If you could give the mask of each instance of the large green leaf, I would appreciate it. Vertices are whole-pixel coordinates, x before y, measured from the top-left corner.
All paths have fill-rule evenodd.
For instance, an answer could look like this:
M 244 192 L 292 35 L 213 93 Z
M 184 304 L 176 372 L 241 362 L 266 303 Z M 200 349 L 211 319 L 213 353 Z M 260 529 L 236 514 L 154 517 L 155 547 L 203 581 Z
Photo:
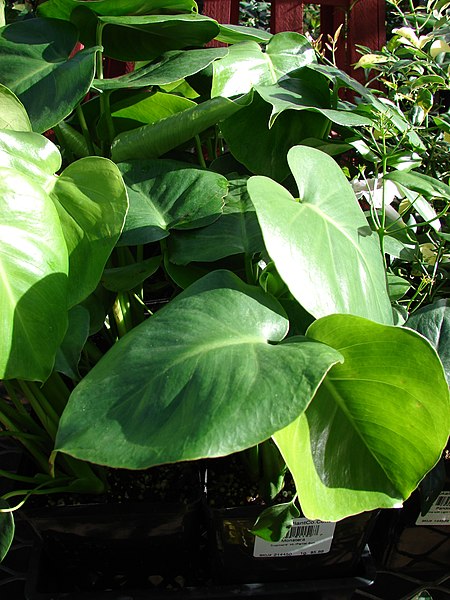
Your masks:
M 158 61 L 142 67 L 122 76 L 111 79 L 95 80 L 94 87 L 100 90 L 130 88 L 139 88 L 153 86 L 159 86 L 171 84 L 202 71 L 214 61 L 226 55 L 228 51 L 226 48 L 202 48 L 202 49 L 170 51 L 162 55 Z
M 243 42 L 230 47 L 227 56 L 213 63 L 213 80 L 211 96 L 218 96 L 231 97 L 249 92 L 253 86 L 274 84 L 284 75 L 316 60 L 314 51 L 306 37 L 294 32 L 283 32 L 275 35 L 271 38 L 264 51 L 258 43 L 254 41 Z
M 443 182 L 442 182 L 435 178 L 413 171 L 408 172 L 398 171 L 393 171 L 385 175 L 384 179 L 387 179 L 408 189 L 424 196 L 430 199 L 436 199 L 443 198 L 448 200 L 450 197 L 450 186 Z
M 260 43 L 268 43 L 272 37 L 272 34 L 262 29 L 254 27 L 236 25 L 219 23 L 220 32 L 215 39 L 220 42 L 227 44 L 233 44 L 245 41 L 254 41 Z
M 54 175 L 61 167 L 61 158 L 56 146 L 42 136 L 29 132 L 0 132 L 0 167 L 4 173 L 1 183 L 2 193 L 2 279 L 3 290 L 2 297 L 2 376 L 44 380 L 53 365 L 55 352 L 62 340 L 67 326 L 67 309 L 87 297 L 97 287 L 105 264 L 122 230 L 128 204 L 125 187 L 117 166 L 109 160 L 97 157 L 87 157 L 70 165 L 58 176 Z
M 72 21 L 76 23 L 80 31 L 80 40 L 87 45 L 94 45 L 96 38 L 97 23 L 103 25 L 102 37 L 101 41 L 105 55 L 123 61 L 149 61 L 168 51 L 186 48 L 201 47 L 216 36 L 219 31 L 217 22 L 206 16 L 195 14 L 165 15 L 131 16 L 98 16 L 88 9 L 91 3 L 83 5 L 75 9 L 71 16 Z
M 8 511 L 9 512 L 0 512 L 0 562 L 2 562 L 6 555 L 10 547 L 14 537 L 15 525 L 12 512 Z M 0 499 L 0 508 L 4 508 L 8 509 L 9 507 L 6 501 Z
M 23 105 L 14 93 L 6 87 L 0 84 L 0 130 L 8 129 L 16 131 L 31 131 L 32 129 L 28 115 Z
M 230 190 L 225 202 L 223 213 L 220 218 L 210 225 L 193 231 L 173 232 L 168 241 L 168 253 L 170 261 L 176 264 L 186 265 L 191 262 L 212 262 L 231 255 L 240 254 L 252 255 L 264 249 L 264 244 L 254 208 L 248 196 L 246 179 L 230 180 Z
M 446 299 L 442 299 L 420 309 L 411 315 L 406 322 L 406 326 L 418 331 L 428 339 L 436 350 L 444 367 L 447 380 L 450 385 L 450 300 Z
M 410 495 L 423 477 L 437 462 L 448 438 L 450 423 L 450 408 L 448 387 L 439 359 L 429 343 L 415 332 L 397 327 L 381 325 L 361 318 L 347 315 L 332 315 L 314 322 L 307 332 L 307 336 L 327 344 L 341 352 L 345 361 L 331 369 L 305 413 L 283 430 L 275 434 L 274 438 L 294 477 L 303 511 L 307 517 L 333 521 L 363 511 L 397 506 Z M 430 395 L 430 380 L 434 389 Z
M 34 131 L 43 132 L 49 129 L 68 116 L 89 90 L 94 76 L 96 47 L 77 52 L 74 57 L 69 58 L 78 38 L 77 29 L 71 23 L 55 20 L 31 19 L 25 21 L 17 22 L 0 29 L 0 82 L 12 90 L 24 105 L 28 113 Z
M 151 94 L 147 92 L 141 92 L 129 95 L 124 99 L 117 102 L 113 102 L 111 106 L 111 113 L 113 125 L 116 134 L 131 130 L 149 124 L 154 123 L 192 107 L 196 106 L 194 102 L 185 98 L 173 94 L 158 92 Z M 104 138 L 107 131 L 107 120 L 105 115 L 102 115 L 97 126 L 97 132 L 100 137 Z
M 302 413 L 331 365 L 340 360 L 340 354 L 327 346 L 302 340 L 279 343 L 287 333 L 288 323 L 285 318 L 238 289 L 211 289 L 200 279 L 195 293 L 189 290 L 122 338 L 83 380 L 75 390 L 62 417 L 56 443 L 57 450 L 98 463 L 137 469 L 161 463 L 224 455 L 252 446 L 262 441 Z
M 283 111 L 290 110 L 318 112 L 327 118 L 332 122 L 342 126 L 351 127 L 365 125 L 373 125 L 373 121 L 365 116 L 360 115 L 347 108 L 343 109 L 337 109 L 331 108 L 331 98 L 330 91 L 325 78 L 321 74 L 309 69 L 302 69 L 294 75 L 296 76 L 284 78 L 276 84 L 268 86 L 257 86 L 256 89 L 262 98 L 273 106 L 269 126 L 272 126 L 276 119 Z
M 269 124 L 271 116 L 271 105 L 263 100 L 259 93 L 254 93 L 252 103 L 221 123 L 220 127 L 225 140 L 233 156 L 254 174 L 267 176 L 282 182 L 289 174 L 289 168 L 287 160 L 287 153 L 293 146 L 308 138 L 322 138 L 328 133 L 330 121 L 322 115 L 315 113 L 304 113 L 296 111 L 286 111 L 278 117 L 273 126 L 269 128 Z
M 89 8 L 97 14 L 102 15 L 118 16 L 129 15 L 142 15 L 154 13 L 161 14 L 176 12 L 190 12 L 196 10 L 196 4 L 194 0 L 95 0 L 90 2 Z M 38 13 L 41 16 L 69 20 L 72 10 L 79 6 L 83 6 L 84 0 L 48 0 L 39 6 Z
M 68 314 L 69 321 L 67 331 L 62 343 L 56 354 L 55 361 L 55 371 L 63 373 L 73 380 L 79 379 L 78 365 L 80 360 L 82 350 L 85 344 L 89 334 L 90 318 L 88 310 L 80 305 L 72 307 Z
M 117 162 L 123 162 L 135 159 L 157 158 L 180 145 L 188 141 L 198 134 L 240 110 L 250 100 L 246 97 L 237 103 L 224 98 L 215 98 L 149 125 L 144 126 L 132 131 L 119 134 L 114 140 L 112 146 L 112 158 Z
M 45 182 L 60 165 L 60 156 L 55 146 L 37 134 L 26 132 L 0 132 L 0 309 L 0 379 L 18 378 L 45 381 L 52 368 L 56 351 L 63 338 L 67 325 L 67 290 L 68 254 L 63 233 L 56 209 L 46 189 Z
M 397 106 L 392 102 L 383 96 L 379 97 L 374 94 L 371 89 L 358 82 L 346 73 L 334 67 L 314 62 L 306 67 L 323 74 L 334 84 L 335 94 L 342 88 L 346 88 L 358 93 L 368 105 L 373 107 L 378 114 L 385 121 L 387 120 L 395 130 L 405 135 L 413 147 L 421 150 L 425 150 L 423 142 L 408 120 Z
M 304 308 L 316 318 L 335 313 L 350 313 L 388 324 L 392 324 L 392 312 L 388 295 L 383 261 L 377 236 L 371 230 L 356 200 L 353 190 L 335 161 L 324 153 L 313 148 L 297 146 L 289 151 L 288 160 L 299 190 L 299 200 L 295 200 L 285 188 L 265 177 L 252 177 L 248 183 L 249 193 L 256 210 L 267 250 L 281 276 L 294 296 Z
M 130 201 L 130 207 L 121 240 L 121 244 L 141 244 L 159 240 L 168 236 L 171 229 L 191 229 L 216 221 L 222 212 L 223 204 L 228 188 L 227 180 L 221 175 L 195 168 L 191 165 L 169 160 L 155 160 L 151 161 L 136 161 L 119 164 L 127 189 Z
M 60 176 L 53 179 L 52 197 L 58 209 L 70 257 L 69 272 L 69 306 L 73 306 L 86 298 L 96 287 L 101 277 L 105 265 L 121 233 L 128 207 L 128 199 L 126 189 L 118 167 L 111 161 L 98 157 L 87 157 L 69 165 Z

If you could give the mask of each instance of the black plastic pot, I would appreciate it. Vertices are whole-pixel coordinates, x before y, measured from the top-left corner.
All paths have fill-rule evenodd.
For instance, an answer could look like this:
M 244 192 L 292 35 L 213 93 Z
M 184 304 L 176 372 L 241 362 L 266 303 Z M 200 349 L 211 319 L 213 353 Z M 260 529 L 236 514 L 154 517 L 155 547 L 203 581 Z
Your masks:
M 374 564 L 367 547 L 362 556 L 356 573 L 351 577 L 297 581 L 285 581 L 265 583 L 233 584 L 215 584 L 207 581 L 201 585 L 161 589 L 157 587 L 141 589 L 136 588 L 119 590 L 91 591 L 39 592 L 34 589 L 30 597 L 30 583 L 39 578 L 38 571 L 42 565 L 41 551 L 36 547 L 32 560 L 26 598 L 32 598 L 38 600 L 165 600 L 169 598 L 178 598 L 184 600 L 229 600 L 233 598 L 260 598 L 266 600 L 329 600 L 349 600 L 356 589 L 365 588 L 373 583 L 375 576 Z
M 35 545 L 26 588 L 26 600 L 49 600 L 53 598 L 65 598 L 67 594 L 75 594 L 81 598 L 99 597 L 104 592 L 108 591 L 108 597 L 122 598 L 124 593 L 134 589 L 149 590 L 159 587 L 178 588 L 194 583 L 199 549 L 199 504 L 187 505 L 153 504 L 70 507 L 66 510 L 56 511 L 55 518 L 31 515 L 32 525 L 40 527 L 40 541 Z
M 250 531 L 262 509 L 258 507 L 236 507 L 227 509 L 215 509 L 210 511 L 210 518 L 213 566 L 213 577 L 218 582 L 234 582 L 241 583 L 321 580 L 353 577 L 359 572 L 361 560 L 375 516 L 373 513 L 361 514 L 334 524 L 328 524 L 302 519 L 295 521 L 288 539 L 276 544 L 266 544 L 255 537 Z
M 254 536 L 250 531 L 264 507 L 257 504 L 243 506 L 217 507 L 217 501 L 221 502 L 221 496 L 230 497 L 229 488 L 243 485 L 243 478 L 238 482 L 222 477 L 228 467 L 226 460 L 220 459 L 210 465 L 207 477 L 206 509 L 208 520 L 213 580 L 217 583 L 262 584 L 280 582 L 291 582 L 320 581 L 355 578 L 360 571 L 362 557 L 377 515 L 373 512 L 360 514 L 336 523 L 324 523 L 301 518 L 296 521 L 284 540 L 271 545 Z
M 198 474 L 194 469 L 192 473 L 192 487 L 189 500 L 176 502 L 170 498 L 160 502 L 93 503 L 68 506 L 54 506 L 42 508 L 27 508 L 22 515 L 36 532 L 36 540 L 25 590 L 27 600 L 46 600 L 69 597 L 84 598 L 100 598 L 106 592 L 108 598 L 125 598 L 130 590 L 174 589 L 195 584 L 199 565 L 201 510 L 201 491 Z
M 380 569 L 417 577 L 426 580 L 432 580 L 450 573 L 450 460 L 442 461 L 444 478 L 443 488 L 429 509 L 424 515 L 424 491 L 416 490 L 404 504 L 402 508 L 382 511 L 376 529 L 369 543 Z

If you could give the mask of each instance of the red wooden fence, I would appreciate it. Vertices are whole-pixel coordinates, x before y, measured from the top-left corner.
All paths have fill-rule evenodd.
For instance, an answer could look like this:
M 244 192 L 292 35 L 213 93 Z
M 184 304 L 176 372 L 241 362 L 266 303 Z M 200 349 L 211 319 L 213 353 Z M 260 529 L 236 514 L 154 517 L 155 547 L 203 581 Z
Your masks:
M 385 0 L 320 0 L 315 0 L 312 4 L 320 5 L 320 14 L 321 32 L 326 40 L 327 35 L 333 35 L 340 25 L 343 26 L 337 47 L 336 58 L 338 66 L 356 78 L 363 77 L 362 69 L 354 70 L 352 65 L 358 61 L 360 55 L 356 52 L 356 44 L 366 46 L 373 50 L 380 49 L 386 43 L 385 22 Z M 270 29 L 272 33 L 284 31 L 295 31 L 303 33 L 303 0 L 271 0 L 271 14 Z M 210 16 L 220 22 L 237 24 L 239 16 L 239 0 L 204 0 L 203 14 Z

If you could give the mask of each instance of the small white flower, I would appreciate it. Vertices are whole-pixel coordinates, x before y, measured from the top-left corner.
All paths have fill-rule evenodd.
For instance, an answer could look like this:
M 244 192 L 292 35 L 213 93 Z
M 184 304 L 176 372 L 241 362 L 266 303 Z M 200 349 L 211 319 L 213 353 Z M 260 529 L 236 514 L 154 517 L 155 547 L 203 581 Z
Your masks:
M 383 182 L 381 175 L 376 178 L 372 178 L 365 180 L 356 180 L 351 183 L 357 199 L 363 198 L 370 204 L 376 208 L 381 208 L 383 204 Z M 399 194 L 396 186 L 391 180 L 384 180 L 384 203 L 385 207 L 390 205 Z

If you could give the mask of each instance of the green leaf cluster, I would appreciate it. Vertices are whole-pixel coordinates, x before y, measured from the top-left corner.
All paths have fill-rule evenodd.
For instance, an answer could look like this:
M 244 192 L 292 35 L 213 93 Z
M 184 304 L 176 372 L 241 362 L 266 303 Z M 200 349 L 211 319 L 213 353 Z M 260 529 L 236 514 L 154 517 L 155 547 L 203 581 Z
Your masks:
M 89 464 L 140 470 L 164 463 L 211 458 L 256 448 L 261 491 L 272 501 L 281 488 L 287 467 L 293 475 L 302 512 L 310 518 L 336 520 L 363 511 L 400 505 L 439 459 L 450 429 L 450 410 L 444 346 L 421 320 L 400 327 L 397 302 L 406 287 L 403 278 L 391 270 L 386 255 L 408 252 L 408 232 L 388 235 L 386 210 L 364 212 L 342 167 L 346 152 L 374 165 L 380 158 L 375 133 L 382 122 L 406 145 L 410 167 L 424 147 L 401 110 L 319 58 L 305 37 L 291 31 L 271 36 L 248 28 L 224 26 L 198 13 L 193 0 L 99 0 L 87 3 L 76 0 L 49 0 L 40 6 L 39 17 L 0 28 L 0 217 L 0 373 L 9 395 L 0 408 L 1 427 L 22 439 L 46 475 L 46 493 L 66 487 L 102 490 L 102 470 Z M 409 202 L 445 237 L 424 199 L 445 197 L 448 187 L 423 174 L 386 169 L 405 161 L 405 152 L 382 158 L 384 180 L 402 189 Z M 268 539 L 281 538 L 300 509 L 293 502 L 264 513 L 254 531 Z M 104 61 L 136 61 L 135 70 L 115 78 L 105 78 Z M 10 516 L 0 519 L 0 529 L 12 536 Z M 213 40 L 226 40 L 228 47 L 204 47 Z M 20 408 L 25 394 L 35 417 Z M 56 144 L 41 134 L 53 128 Z

